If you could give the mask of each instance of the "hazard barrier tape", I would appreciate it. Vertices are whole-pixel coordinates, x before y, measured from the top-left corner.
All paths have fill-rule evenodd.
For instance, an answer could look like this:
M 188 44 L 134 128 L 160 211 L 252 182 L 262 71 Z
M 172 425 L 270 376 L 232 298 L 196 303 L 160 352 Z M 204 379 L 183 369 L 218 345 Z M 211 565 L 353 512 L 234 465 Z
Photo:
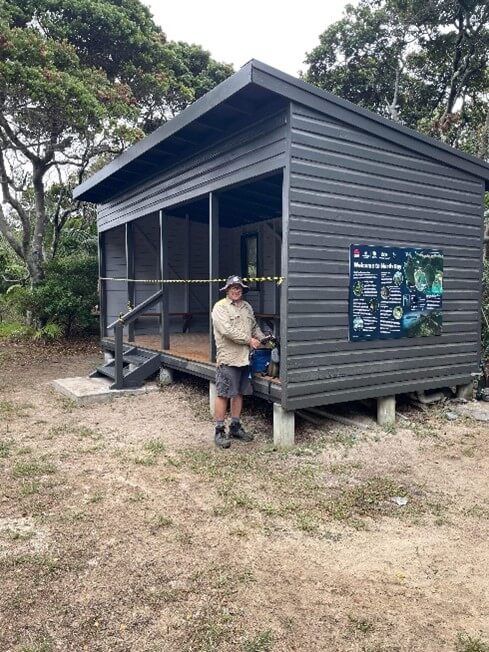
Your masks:
M 217 282 L 222 283 L 227 281 L 227 278 L 201 279 L 136 279 L 124 278 L 104 277 L 100 277 L 99 281 L 114 281 L 151 284 L 172 284 L 195 283 L 210 283 Z M 247 277 L 242 279 L 245 283 L 260 282 L 276 282 L 278 286 L 283 283 L 286 277 L 263 276 L 261 277 Z

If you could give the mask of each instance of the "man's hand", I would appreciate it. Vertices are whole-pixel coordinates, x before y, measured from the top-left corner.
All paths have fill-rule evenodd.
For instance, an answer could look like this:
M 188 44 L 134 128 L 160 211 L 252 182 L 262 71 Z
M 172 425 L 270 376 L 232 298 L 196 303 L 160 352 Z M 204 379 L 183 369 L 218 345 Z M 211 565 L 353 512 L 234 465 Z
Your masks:
M 255 349 L 259 348 L 261 344 L 260 340 L 259 340 L 255 338 L 251 338 L 249 342 L 249 344 L 250 348 Z

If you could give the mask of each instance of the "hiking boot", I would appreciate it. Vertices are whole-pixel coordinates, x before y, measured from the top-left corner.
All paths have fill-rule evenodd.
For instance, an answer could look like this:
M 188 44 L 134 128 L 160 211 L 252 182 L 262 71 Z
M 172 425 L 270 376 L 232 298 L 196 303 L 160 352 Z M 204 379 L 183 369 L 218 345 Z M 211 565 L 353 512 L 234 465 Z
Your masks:
M 226 449 L 230 447 L 231 442 L 225 431 L 225 426 L 219 426 L 221 427 L 216 427 L 215 432 L 215 444 L 217 447 Z
M 244 430 L 240 422 L 231 422 L 229 429 L 229 436 L 232 438 L 238 439 L 245 442 L 250 442 L 254 440 L 254 435 Z

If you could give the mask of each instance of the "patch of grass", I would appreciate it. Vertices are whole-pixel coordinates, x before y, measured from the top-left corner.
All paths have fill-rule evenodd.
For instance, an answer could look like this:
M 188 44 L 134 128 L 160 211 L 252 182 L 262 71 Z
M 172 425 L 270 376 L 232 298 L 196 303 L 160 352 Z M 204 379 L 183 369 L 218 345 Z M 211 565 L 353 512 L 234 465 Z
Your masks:
M 52 645 L 52 641 L 48 639 L 44 639 L 41 641 L 33 644 L 29 644 L 28 646 L 21 648 L 20 652 L 52 652 L 53 648 Z
M 105 495 L 101 492 L 97 492 L 88 498 L 87 502 L 93 504 L 99 503 L 100 502 L 104 499 Z
M 141 502 L 147 499 L 147 495 L 142 491 L 136 491 L 136 492 L 129 495 L 128 497 L 128 501 L 131 502 Z
M 386 513 L 388 508 L 392 508 L 389 498 L 393 496 L 406 496 L 407 494 L 405 487 L 388 478 L 378 477 L 374 477 L 356 485 L 343 489 L 339 495 L 335 498 L 326 502 L 325 507 L 326 511 L 334 518 L 340 520 L 347 520 L 355 516 L 373 516 Z
M 165 445 L 161 440 L 157 439 L 147 440 L 144 445 L 144 449 L 149 453 L 155 455 L 159 455 L 165 451 Z
M 460 632 L 457 636 L 456 644 L 455 648 L 456 652 L 489 652 L 489 643 L 483 640 L 481 635 L 473 637 L 465 632 Z
M 165 449 L 165 445 L 161 440 L 157 439 L 153 439 L 146 442 L 143 447 L 146 454 L 145 456 L 135 458 L 135 463 L 146 466 L 150 466 L 155 465 L 160 454 L 164 453 Z
M 364 618 L 360 618 L 353 616 L 349 614 L 348 617 L 349 625 L 349 629 L 353 631 L 357 631 L 363 634 L 367 634 L 371 633 L 374 629 L 373 623 L 368 620 Z
M 154 532 L 160 529 L 165 529 L 173 525 L 173 520 L 169 517 L 162 515 L 158 515 L 153 522 L 151 530 Z
M 34 333 L 33 329 L 19 322 L 0 322 L 0 339 L 4 339 L 8 341 L 17 342 L 30 339 Z
M 27 497 L 38 494 L 40 490 L 40 485 L 39 481 L 31 481 L 25 482 L 25 480 L 22 484 L 20 491 L 21 496 Z
M 17 454 L 22 455 L 27 455 L 32 453 L 32 447 L 26 446 L 25 447 L 21 447 L 18 449 L 17 450 Z
M 307 514 L 303 513 L 298 515 L 297 522 L 297 528 L 307 533 L 312 533 L 317 531 L 319 526 L 315 518 Z
M 7 529 L 5 532 L 7 538 L 13 541 L 26 541 L 34 537 L 35 533 L 32 531 L 23 531 Z
M 489 508 L 476 504 L 464 511 L 465 515 L 477 518 L 484 519 L 489 519 Z
M 13 444 L 13 440 L 7 440 L 5 441 L 0 441 L 0 459 L 8 457 L 10 453 Z
M 358 443 L 358 435 L 354 432 L 344 429 L 346 430 L 340 429 L 342 430 L 336 430 L 332 432 L 332 443 L 343 446 L 346 448 L 350 448 Z
M 30 461 L 21 461 L 16 463 L 13 469 L 13 476 L 19 478 L 29 478 L 42 476 L 56 473 L 56 468 L 54 464 L 47 462 L 32 460 Z
M 6 400 L 0 400 L 0 417 L 7 419 L 18 418 L 28 416 L 27 410 L 32 409 L 32 405 L 27 403 L 16 403 L 12 401 Z
M 271 652 L 273 645 L 273 635 L 271 630 L 266 630 L 259 633 L 254 637 L 250 640 L 244 642 L 243 647 L 243 652 Z

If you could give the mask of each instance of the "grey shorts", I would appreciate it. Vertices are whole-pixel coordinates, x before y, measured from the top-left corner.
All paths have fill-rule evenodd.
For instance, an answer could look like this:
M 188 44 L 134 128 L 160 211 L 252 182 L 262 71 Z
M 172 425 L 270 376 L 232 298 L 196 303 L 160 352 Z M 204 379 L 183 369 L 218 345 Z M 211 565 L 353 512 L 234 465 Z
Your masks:
M 249 366 L 238 367 L 225 365 L 219 365 L 216 370 L 216 389 L 218 397 L 230 398 L 239 395 L 251 395 L 253 391 L 251 382 L 249 378 Z

